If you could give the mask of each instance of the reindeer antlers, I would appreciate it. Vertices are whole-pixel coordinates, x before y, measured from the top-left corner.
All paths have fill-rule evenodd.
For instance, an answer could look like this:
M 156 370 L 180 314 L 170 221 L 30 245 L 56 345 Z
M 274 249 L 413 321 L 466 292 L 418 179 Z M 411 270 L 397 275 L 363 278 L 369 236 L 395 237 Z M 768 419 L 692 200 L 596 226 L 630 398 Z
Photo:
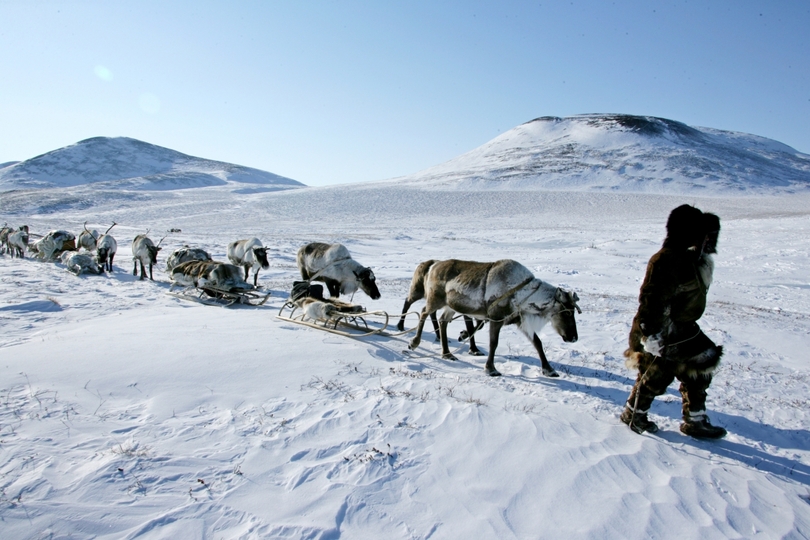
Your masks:
M 161 237 L 161 239 L 156 246 L 157 247 L 159 247 L 162 242 L 168 235 L 167 233 L 162 239 Z
M 118 224 L 115 222 L 113 222 L 113 223 L 107 230 L 104 234 L 108 234 L 113 227 Z
M 86 226 L 87 222 L 86 220 L 83 225 L 84 231 L 90 233 L 90 232 L 87 228 Z

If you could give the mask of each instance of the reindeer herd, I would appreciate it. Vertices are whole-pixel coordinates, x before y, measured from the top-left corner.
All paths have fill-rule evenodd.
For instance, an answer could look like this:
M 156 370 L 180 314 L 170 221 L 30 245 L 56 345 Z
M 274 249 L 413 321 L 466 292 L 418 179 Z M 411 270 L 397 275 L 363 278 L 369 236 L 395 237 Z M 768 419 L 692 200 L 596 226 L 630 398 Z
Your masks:
M 545 376 L 559 376 L 547 359 L 538 333 L 549 322 L 565 342 L 575 342 L 578 338 L 574 312 L 580 312 L 577 294 L 549 284 L 537 278 L 524 266 L 511 259 L 485 263 L 450 259 L 442 261 L 428 260 L 416 267 L 398 326 L 403 331 L 405 314 L 413 303 L 424 299 L 427 303 L 421 311 L 415 335 L 408 346 L 415 350 L 420 344 L 426 318 L 431 317 L 445 359 L 457 360 L 448 347 L 447 325 L 458 313 L 464 317 L 467 331 L 461 335 L 470 339 L 470 354 L 482 354 L 475 344 L 474 333 L 489 323 L 489 348 L 485 371 L 490 376 L 501 375 L 493 364 L 501 327 L 515 324 L 536 348 Z M 248 290 L 258 287 L 258 270 L 269 268 L 267 250 L 257 237 L 230 242 L 227 247 L 228 263 L 214 261 L 204 249 L 185 246 L 174 251 L 167 259 L 167 270 L 174 285 L 222 290 Z M 78 237 L 65 230 L 53 230 L 31 244 L 28 225 L 16 229 L 5 226 L 0 230 L 0 252 L 22 259 L 28 250 L 37 259 L 62 262 L 67 270 L 75 274 L 112 272 L 117 243 L 110 233 L 114 223 L 101 235 L 95 230 L 88 230 L 86 221 Z M 359 289 L 375 301 L 381 297 L 373 271 L 354 260 L 344 245 L 313 242 L 299 248 L 296 259 L 301 276 L 306 282 L 320 281 L 325 284 L 332 298 L 353 294 Z M 153 271 L 164 237 L 155 245 L 146 232 L 135 237 L 132 243 L 133 275 L 137 275 L 140 263 L 140 280 L 153 279 Z M 253 286 L 247 283 L 253 270 Z M 444 309 L 439 320 L 435 314 Z

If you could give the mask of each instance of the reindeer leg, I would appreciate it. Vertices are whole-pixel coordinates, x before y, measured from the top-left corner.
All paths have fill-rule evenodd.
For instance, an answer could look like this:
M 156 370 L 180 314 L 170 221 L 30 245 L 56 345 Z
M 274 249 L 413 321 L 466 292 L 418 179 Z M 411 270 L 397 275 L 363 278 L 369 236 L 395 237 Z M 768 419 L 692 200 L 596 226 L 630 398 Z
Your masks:
M 257 283 L 258 277 L 258 269 L 257 269 L 254 274 L 254 287 L 258 287 Z
M 153 265 L 150 261 L 149 266 L 149 278 L 151 281 L 155 281 L 153 279 Z
M 134 266 L 133 269 L 133 275 L 137 275 L 138 261 L 139 260 L 135 259 L 133 261 Z
M 397 329 L 400 331 L 404 331 L 405 315 L 412 304 L 413 303 L 407 297 L 403 305 L 401 317 L 397 325 Z
M 491 376 L 501 376 L 501 373 L 494 367 L 494 356 L 499 340 L 499 333 L 503 325 L 503 321 L 490 321 L 490 342 L 489 346 L 490 348 L 485 368 L 486 373 Z
M 447 327 L 455 312 L 449 308 L 445 308 L 439 324 L 439 333 L 442 350 L 442 358 L 455 361 L 458 359 L 450 352 L 447 334 Z
M 543 374 L 549 377 L 559 377 L 559 375 L 549 363 L 544 352 L 542 343 L 538 336 L 534 334 L 532 342 L 539 355 L 541 361 L 542 369 Z
M 465 315 L 464 320 L 466 328 L 467 333 L 465 337 L 469 337 L 470 342 L 469 347 L 469 354 L 476 356 L 481 356 L 484 354 L 477 347 L 475 342 L 474 335 L 479 329 L 483 327 L 484 322 L 479 321 L 477 325 L 473 325 L 473 322 L 471 318 Z M 460 340 L 462 339 L 460 336 Z
M 245 275 L 245 280 L 246 282 L 249 278 L 249 275 L 250 265 L 244 265 Z
M 327 286 L 328 292 L 330 293 L 330 297 L 335 298 L 339 297 L 340 293 L 340 282 L 335 280 L 329 279 L 324 279 Z
M 108 270 L 109 272 L 113 272 L 113 262 L 114 254 L 113 254 L 108 257 Z
M 434 328 L 435 336 L 435 341 L 440 341 L 440 326 L 435 312 L 431 314 L 431 320 Z
M 421 341 L 421 337 L 425 321 L 428 315 L 428 308 L 426 305 L 421 312 L 419 321 L 416 329 L 416 333 L 414 337 L 411 341 L 409 345 L 409 349 L 412 350 L 416 349 L 419 345 Z

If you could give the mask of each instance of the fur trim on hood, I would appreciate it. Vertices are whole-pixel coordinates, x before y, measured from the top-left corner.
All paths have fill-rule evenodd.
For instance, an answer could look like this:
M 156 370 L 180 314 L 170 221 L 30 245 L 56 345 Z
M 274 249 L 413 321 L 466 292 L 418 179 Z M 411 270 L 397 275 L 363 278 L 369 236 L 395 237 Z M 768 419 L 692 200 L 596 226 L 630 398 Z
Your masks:
M 704 213 L 700 210 L 690 205 L 684 204 L 671 211 L 666 225 L 667 235 L 664 241 L 664 247 L 679 249 L 685 249 L 702 246 L 705 235 L 706 234 Z
M 720 218 L 716 215 L 712 213 L 704 213 L 703 219 L 705 232 L 707 239 L 704 249 L 704 253 L 709 254 L 717 254 L 717 243 L 720 230 Z

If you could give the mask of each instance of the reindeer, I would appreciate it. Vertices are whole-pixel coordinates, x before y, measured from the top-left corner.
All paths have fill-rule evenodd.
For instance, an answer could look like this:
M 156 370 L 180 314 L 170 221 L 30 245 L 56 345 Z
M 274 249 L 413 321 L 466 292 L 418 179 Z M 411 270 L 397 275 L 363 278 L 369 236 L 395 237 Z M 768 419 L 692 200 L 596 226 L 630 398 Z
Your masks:
M 75 236 L 70 232 L 63 230 L 52 230 L 39 240 L 32 245 L 32 251 L 36 251 L 36 257 L 43 260 L 52 261 L 56 259 L 65 251 L 76 251 Z
M 114 222 L 101 236 L 97 238 L 96 249 L 96 256 L 97 262 L 101 265 L 103 270 L 111 272 L 113 271 L 113 261 L 114 257 L 117 252 L 117 241 L 109 234 L 110 230 L 118 223 Z
M 428 315 L 446 306 L 440 320 L 440 333 L 443 359 L 457 360 L 449 350 L 447 339 L 447 325 L 453 314 L 457 312 L 488 321 L 490 326 L 489 352 L 485 368 L 489 376 L 500 376 L 494 365 L 494 355 L 498 344 L 500 329 L 506 324 L 516 324 L 533 344 L 540 358 L 543 373 L 551 378 L 559 376 L 546 358 L 539 335 L 540 330 L 550 321 L 556 332 L 567 342 L 572 343 L 578 340 L 574 311 L 581 312 L 577 304 L 578 298 L 577 294 L 553 286 L 534 277 L 528 269 L 513 260 L 504 260 L 488 263 L 454 260 L 435 262 L 430 268 L 425 280 L 425 294 L 427 303 L 421 314 L 416 333 L 409 346 L 413 350 L 419 345 L 424 324 Z
M 205 250 L 198 248 L 192 248 L 186 245 L 171 253 L 167 260 L 167 271 L 170 272 L 178 265 L 185 262 L 198 260 L 199 261 L 211 261 L 212 259 L 210 255 Z
M 98 231 L 94 229 L 91 231 L 86 228 L 87 222 L 84 222 L 83 231 L 79 235 L 77 239 L 77 249 L 83 248 L 87 251 L 92 251 L 96 250 L 99 235 Z
M 24 258 L 25 251 L 28 247 L 29 239 L 29 228 L 27 225 L 23 225 L 17 230 L 9 233 L 7 237 L 7 246 L 12 258 L 16 255 L 19 258 Z
M 267 249 L 263 247 L 259 238 L 253 238 L 240 240 L 229 243 L 227 249 L 227 256 L 231 263 L 238 266 L 242 266 L 245 271 L 245 281 L 248 280 L 250 269 L 254 269 L 254 286 L 257 286 L 258 273 L 260 268 L 267 269 L 269 265 L 267 257 Z
M 0 253 L 11 253 L 11 246 L 8 245 L 8 235 L 14 232 L 13 228 L 8 226 L 8 223 L 4 223 L 2 229 L 0 229 Z
M 415 270 L 411 283 L 408 295 L 404 303 L 400 320 L 397 325 L 398 331 L 404 331 L 405 317 L 407 312 L 411 305 L 425 297 L 425 278 L 430 268 L 437 261 L 433 260 L 428 260 L 419 264 Z M 479 356 L 483 354 L 477 347 L 474 337 L 475 332 L 481 329 L 484 323 L 483 321 L 475 325 L 469 316 L 465 315 L 463 316 L 467 330 L 461 334 L 459 340 L 461 340 L 469 338 L 470 342 L 469 351 L 471 355 Z M 439 325 L 435 311 L 430 316 L 436 336 L 436 341 L 440 341 Z
M 297 254 L 297 264 L 304 280 L 321 281 L 325 283 L 332 297 L 336 297 L 342 294 L 352 294 L 360 287 L 369 297 L 375 300 L 382 297 L 376 285 L 376 279 L 371 269 L 363 266 L 353 260 L 346 247 L 341 244 L 310 243 L 300 248 Z
M 77 276 L 78 276 L 82 273 L 101 274 L 104 270 L 98 266 L 94 258 L 86 254 L 80 254 L 74 251 L 63 251 L 59 260 L 65 265 L 67 270 Z
M 7 226 L 6 222 L 0 230 L 0 254 L 8 252 L 9 253 L 11 252 L 11 248 L 8 244 L 8 236 L 15 230 L 12 228 Z
M 133 275 L 137 275 L 138 262 L 140 262 L 140 280 L 144 280 L 146 276 L 145 269 L 146 264 L 148 264 L 149 270 L 149 279 L 153 281 L 153 267 L 157 262 L 157 253 L 161 250 L 160 245 L 165 236 L 159 241 L 157 246 L 147 237 L 148 231 L 145 234 L 136 236 L 132 243 L 132 251 L 134 267 L 133 270 Z
M 186 287 L 196 287 L 201 289 L 212 296 L 217 296 L 221 291 L 234 292 L 249 290 L 253 287 L 242 278 L 241 270 L 238 266 L 221 262 L 209 260 L 191 260 L 179 264 L 171 270 L 170 278 L 173 282 L 171 286 L 180 285 Z

